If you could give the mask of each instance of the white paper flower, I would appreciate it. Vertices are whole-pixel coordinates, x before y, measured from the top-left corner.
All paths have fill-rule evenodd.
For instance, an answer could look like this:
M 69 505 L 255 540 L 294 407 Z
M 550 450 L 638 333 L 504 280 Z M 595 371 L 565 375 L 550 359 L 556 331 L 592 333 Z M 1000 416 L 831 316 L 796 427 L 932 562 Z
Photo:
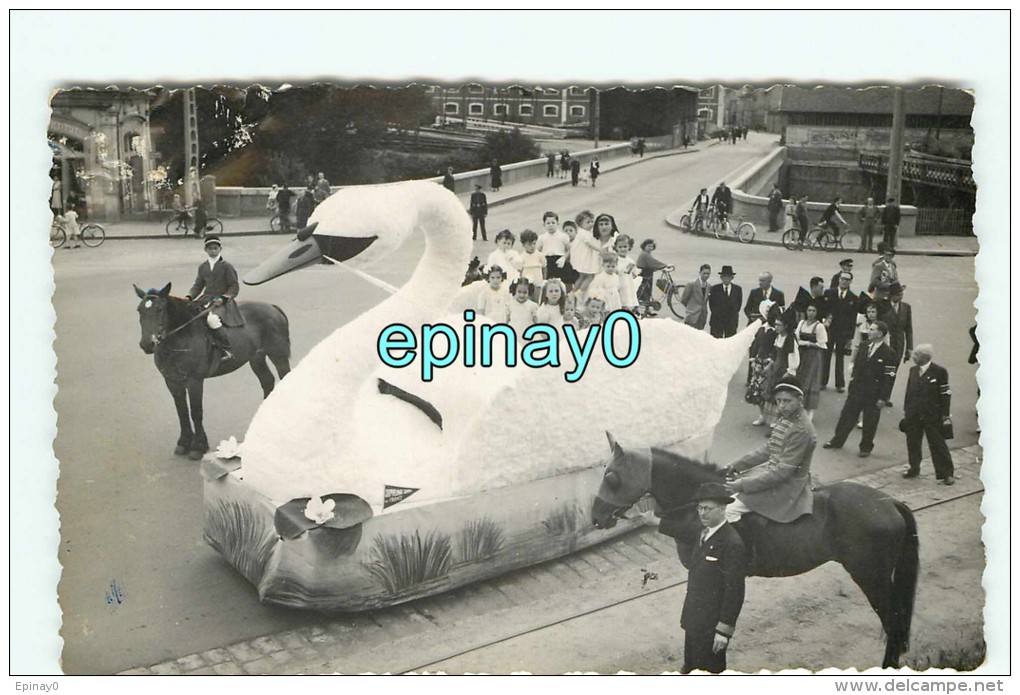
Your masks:
M 325 499 L 314 497 L 309 500 L 304 511 L 304 515 L 310 520 L 320 525 L 332 520 L 335 516 L 333 510 L 335 506 L 335 501 L 331 499 Z
M 237 442 L 236 437 L 232 436 L 227 440 L 220 441 L 215 453 L 218 458 L 226 459 L 237 458 L 241 456 L 241 444 Z

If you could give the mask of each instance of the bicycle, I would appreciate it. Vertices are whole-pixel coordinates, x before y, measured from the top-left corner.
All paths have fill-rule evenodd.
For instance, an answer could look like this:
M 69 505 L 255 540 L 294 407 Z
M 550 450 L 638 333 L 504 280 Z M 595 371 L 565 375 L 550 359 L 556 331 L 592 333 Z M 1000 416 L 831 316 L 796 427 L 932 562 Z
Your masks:
M 839 232 L 833 232 L 824 222 L 819 222 L 807 231 L 803 245 L 800 241 L 800 230 L 796 227 L 787 230 L 783 235 L 782 240 L 783 246 L 789 250 L 799 250 L 805 246 L 810 249 L 829 251 L 839 249 L 853 251 L 859 251 L 863 243 L 863 238 L 861 234 L 851 228 L 849 224 L 842 225 Z
M 681 230 L 687 233 L 700 233 L 704 231 L 704 223 L 703 216 L 692 207 L 686 214 L 681 217 L 680 222 Z
M 223 230 L 222 222 L 218 218 L 212 217 L 207 218 L 204 230 L 194 230 L 194 218 L 192 214 L 196 208 L 191 207 L 185 208 L 183 212 L 175 214 L 166 224 L 165 229 L 167 236 L 172 236 L 178 232 L 182 232 L 182 236 L 188 236 L 190 232 L 195 231 L 198 238 L 204 237 L 206 233 L 222 234 Z
M 289 228 L 285 230 L 281 226 L 281 218 L 278 213 L 273 215 L 270 220 L 271 231 L 275 233 L 283 231 L 289 231 L 295 229 L 296 225 L 294 213 L 293 211 L 288 214 L 289 223 Z
M 716 239 L 721 239 L 727 236 L 736 236 L 743 243 L 752 243 L 755 237 L 756 231 L 752 223 L 745 221 L 745 216 L 742 215 L 738 216 L 731 216 L 721 217 L 718 226 L 714 231 Z
M 78 236 L 84 245 L 90 247 L 97 247 L 105 241 L 106 235 L 105 230 L 101 225 L 94 223 L 86 223 L 80 227 Z M 68 234 L 66 228 L 66 222 L 56 217 L 51 224 L 49 243 L 52 248 L 58 248 L 64 245 L 68 239 Z
M 683 286 L 675 284 L 670 273 L 676 268 L 671 265 L 660 270 L 658 278 L 653 283 L 653 293 L 656 288 L 665 296 L 667 304 L 673 314 L 682 320 L 686 318 L 686 309 L 680 300 L 683 292 Z M 645 310 L 644 317 L 649 316 L 648 310 L 658 312 L 662 305 L 660 301 L 656 301 L 649 297 L 648 301 L 640 303 Z

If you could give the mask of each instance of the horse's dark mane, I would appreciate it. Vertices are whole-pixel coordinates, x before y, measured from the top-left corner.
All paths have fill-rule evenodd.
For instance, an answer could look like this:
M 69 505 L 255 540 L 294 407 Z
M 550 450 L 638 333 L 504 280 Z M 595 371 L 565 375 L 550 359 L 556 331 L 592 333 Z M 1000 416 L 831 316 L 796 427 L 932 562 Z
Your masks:
M 200 306 L 182 297 L 170 296 L 166 296 L 168 324 L 167 329 L 173 329 L 189 320 L 202 310 Z M 149 294 L 158 295 L 158 290 L 150 290 Z
M 720 468 L 709 462 L 703 462 L 691 459 L 681 454 L 657 448 L 653 448 L 652 450 L 656 460 L 664 460 L 663 462 L 692 469 L 705 475 L 696 477 L 699 478 L 698 482 L 717 482 L 719 478 L 722 474 Z
M 687 504 L 699 485 L 708 482 L 723 482 L 723 472 L 710 463 L 704 463 L 664 449 L 652 448 L 652 493 L 662 510 L 674 510 Z

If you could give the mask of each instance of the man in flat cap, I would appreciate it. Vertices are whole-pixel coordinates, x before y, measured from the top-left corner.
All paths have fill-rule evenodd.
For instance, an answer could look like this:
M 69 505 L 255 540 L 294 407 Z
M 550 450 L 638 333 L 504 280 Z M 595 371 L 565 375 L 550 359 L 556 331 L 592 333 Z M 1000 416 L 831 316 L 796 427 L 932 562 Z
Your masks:
M 950 416 L 951 390 L 948 381 L 948 374 L 945 368 L 932 362 L 933 350 L 931 344 L 922 344 L 914 348 L 912 355 L 914 366 L 910 368 L 904 403 L 904 418 L 901 428 L 905 432 L 908 454 L 908 466 L 903 475 L 905 479 L 919 476 L 922 453 L 922 438 L 927 437 L 929 447 L 937 479 L 947 486 L 955 483 L 953 462 L 946 441 L 947 434 L 952 437 L 952 422 Z
M 681 626 L 685 632 L 683 673 L 699 670 L 720 673 L 726 669 L 726 651 L 735 630 L 735 625 L 744 600 L 746 569 L 745 548 L 740 536 L 726 521 L 726 506 L 733 501 L 725 485 L 718 483 L 705 483 L 698 488 L 693 498 L 702 528 L 700 537 L 687 562 L 688 576 L 687 591 L 681 617 Z

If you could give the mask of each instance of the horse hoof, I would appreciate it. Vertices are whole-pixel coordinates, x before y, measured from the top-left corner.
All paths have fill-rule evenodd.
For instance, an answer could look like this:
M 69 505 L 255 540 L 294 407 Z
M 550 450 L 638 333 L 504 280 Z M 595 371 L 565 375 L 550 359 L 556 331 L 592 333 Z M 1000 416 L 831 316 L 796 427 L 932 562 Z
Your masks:
M 198 461 L 202 459 L 204 452 L 198 451 L 190 451 L 187 455 L 191 461 Z
M 174 450 L 174 455 L 179 456 L 183 456 L 188 453 L 188 449 L 184 446 L 178 445 Z

